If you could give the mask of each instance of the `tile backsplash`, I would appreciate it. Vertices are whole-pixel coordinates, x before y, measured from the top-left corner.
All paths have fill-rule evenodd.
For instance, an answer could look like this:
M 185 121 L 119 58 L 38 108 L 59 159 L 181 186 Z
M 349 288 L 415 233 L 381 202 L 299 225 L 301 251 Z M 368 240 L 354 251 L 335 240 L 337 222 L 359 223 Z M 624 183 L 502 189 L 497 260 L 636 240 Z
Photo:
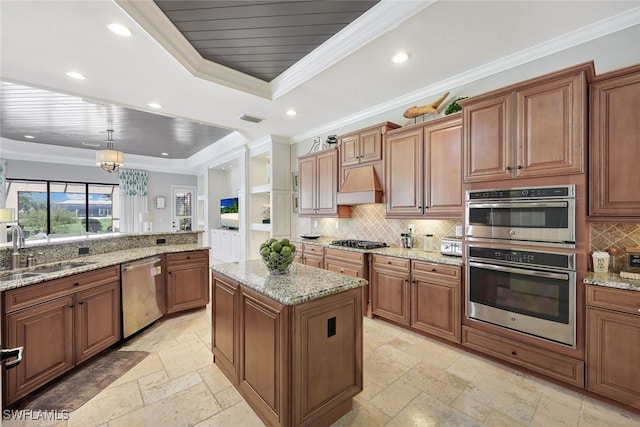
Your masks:
M 400 234 L 408 232 L 409 223 L 414 225 L 414 247 L 421 248 L 423 243 L 423 234 L 434 234 L 434 243 L 439 249 L 439 242 L 442 237 L 455 235 L 456 226 L 461 226 L 461 221 L 449 220 L 385 219 L 385 204 L 367 204 L 365 205 L 357 205 L 353 207 L 351 218 L 335 218 L 311 219 L 311 225 L 310 233 L 319 234 L 337 239 L 356 239 L 385 242 L 389 246 L 400 247 Z M 317 221 L 317 227 L 313 226 Z
M 627 253 L 625 248 L 630 247 L 640 247 L 640 223 L 636 224 L 632 223 L 593 223 L 589 225 L 590 237 L 590 252 L 601 251 L 606 251 L 612 248 L 616 248 L 617 252 L 615 259 L 615 268 L 612 264 L 611 269 L 615 272 L 626 269 L 627 265 Z

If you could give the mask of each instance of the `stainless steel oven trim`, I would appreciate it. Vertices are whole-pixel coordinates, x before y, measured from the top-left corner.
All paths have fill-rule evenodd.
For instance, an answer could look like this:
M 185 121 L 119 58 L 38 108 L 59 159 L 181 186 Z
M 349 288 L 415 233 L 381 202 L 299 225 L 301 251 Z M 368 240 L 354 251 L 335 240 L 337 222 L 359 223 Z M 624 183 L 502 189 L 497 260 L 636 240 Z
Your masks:
M 469 242 L 491 244 L 516 244 L 519 246 L 542 246 L 547 247 L 560 248 L 575 249 L 576 244 L 572 242 L 564 242 L 560 243 L 544 241 L 545 242 L 537 241 L 516 240 L 504 239 L 480 238 L 465 236 L 466 241 Z
M 560 273 L 540 271 L 538 270 L 530 270 L 499 265 L 491 264 L 487 264 L 476 262 L 470 261 L 469 264 L 473 267 L 485 268 L 486 269 L 511 273 L 531 276 L 538 277 L 544 277 L 553 279 L 564 280 L 570 280 L 569 273 L 565 272 Z
M 553 196 L 545 197 L 545 199 L 551 199 L 558 198 L 562 199 L 567 198 L 576 198 L 576 189 L 575 184 L 570 184 L 568 185 L 562 185 L 540 186 L 534 186 L 539 189 L 548 188 L 567 188 L 567 196 Z M 465 201 L 469 201 L 471 200 L 469 196 L 470 193 L 485 192 L 504 191 L 523 190 L 527 190 L 533 187 L 514 187 L 512 188 L 499 188 L 476 190 L 467 190 L 465 193 Z M 540 199 L 532 197 L 528 199 Z M 490 198 L 485 200 L 491 200 Z
M 466 202 L 465 223 L 466 236 L 475 239 L 484 239 L 484 241 L 489 241 L 489 239 L 500 239 L 506 241 L 550 243 L 561 245 L 561 247 L 575 247 L 575 199 L 568 199 L 558 203 L 562 203 L 561 207 L 566 207 L 569 211 L 567 231 L 552 238 L 540 239 L 545 234 L 540 229 L 532 228 L 506 227 L 474 226 L 469 223 L 469 212 L 471 208 L 485 206 L 486 208 L 495 207 L 508 207 L 512 205 L 519 207 L 524 207 L 528 206 L 537 207 L 541 207 L 526 201 L 521 202 L 493 203 L 488 204 L 484 203 Z
M 481 202 L 477 203 L 472 201 L 467 202 L 467 204 L 472 205 L 477 208 L 519 208 L 524 206 L 527 207 L 567 207 L 568 201 L 537 202 L 537 201 L 524 200 L 522 201 L 518 201 L 502 203 L 487 203 Z
M 569 299 L 574 303 L 569 305 L 569 324 L 565 325 L 560 323 L 499 309 L 470 301 L 470 268 L 485 268 L 491 270 L 496 270 L 495 266 L 476 262 L 469 259 L 465 268 L 466 277 L 465 282 L 466 299 L 465 314 L 467 318 L 478 321 L 503 327 L 515 332 L 521 333 L 551 342 L 561 344 L 572 348 L 576 348 L 576 273 L 572 271 L 559 271 L 560 274 L 568 275 L 569 287 Z M 547 336 L 540 336 L 540 330 L 544 330 Z M 518 323 L 518 329 L 514 328 L 514 323 Z M 557 270 L 551 269 L 554 273 Z
M 533 252 L 555 255 L 562 255 L 567 257 L 568 263 L 567 268 L 545 266 L 541 266 L 537 264 L 527 264 L 514 261 L 490 260 L 491 264 L 495 264 L 513 266 L 513 265 L 526 267 L 531 269 L 540 268 L 558 270 L 576 271 L 576 254 L 572 252 L 571 253 L 563 252 L 557 252 L 536 248 Z M 488 244 L 479 244 L 475 242 L 468 245 L 468 248 L 473 248 L 475 247 L 491 249 L 525 250 L 529 250 L 529 248 L 520 248 L 522 242 L 518 242 L 518 247 L 514 247 L 513 245 L 508 245 L 507 247 Z M 477 261 L 485 264 L 488 260 L 476 257 L 467 256 L 470 262 L 473 261 Z M 470 252 L 467 248 L 467 254 Z M 485 242 L 477 242 L 481 243 Z

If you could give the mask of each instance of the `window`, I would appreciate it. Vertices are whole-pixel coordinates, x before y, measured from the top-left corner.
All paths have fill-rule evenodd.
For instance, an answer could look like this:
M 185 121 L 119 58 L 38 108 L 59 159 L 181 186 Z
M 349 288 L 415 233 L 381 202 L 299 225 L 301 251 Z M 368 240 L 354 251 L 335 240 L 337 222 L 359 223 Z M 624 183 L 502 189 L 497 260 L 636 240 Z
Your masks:
M 7 179 L 8 186 L 6 206 L 15 209 L 19 225 L 23 228 L 26 237 L 33 237 L 37 235 L 70 235 L 86 233 L 105 233 L 119 230 L 119 193 L 117 185 L 109 184 L 96 184 L 50 181 L 36 181 Z

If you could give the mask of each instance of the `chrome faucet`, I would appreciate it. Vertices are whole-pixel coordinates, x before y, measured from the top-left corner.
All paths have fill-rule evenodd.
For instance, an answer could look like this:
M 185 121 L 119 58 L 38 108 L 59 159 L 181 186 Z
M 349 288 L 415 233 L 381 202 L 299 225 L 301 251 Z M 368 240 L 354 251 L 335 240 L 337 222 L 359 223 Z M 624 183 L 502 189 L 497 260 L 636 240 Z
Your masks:
M 12 241 L 13 245 L 12 262 L 12 269 L 16 269 L 20 267 L 20 254 L 19 250 L 25 247 L 23 229 L 17 224 L 11 225 Z

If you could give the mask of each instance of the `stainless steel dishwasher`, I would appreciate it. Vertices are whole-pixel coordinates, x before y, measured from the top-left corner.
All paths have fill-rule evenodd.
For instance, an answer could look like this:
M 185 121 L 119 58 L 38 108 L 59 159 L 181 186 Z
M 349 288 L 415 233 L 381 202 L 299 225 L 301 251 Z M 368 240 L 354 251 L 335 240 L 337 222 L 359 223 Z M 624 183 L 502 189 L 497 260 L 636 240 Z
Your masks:
M 150 257 L 121 265 L 123 328 L 123 338 L 126 338 L 154 322 L 163 315 L 164 305 L 164 297 L 162 275 L 162 263 L 160 257 Z

